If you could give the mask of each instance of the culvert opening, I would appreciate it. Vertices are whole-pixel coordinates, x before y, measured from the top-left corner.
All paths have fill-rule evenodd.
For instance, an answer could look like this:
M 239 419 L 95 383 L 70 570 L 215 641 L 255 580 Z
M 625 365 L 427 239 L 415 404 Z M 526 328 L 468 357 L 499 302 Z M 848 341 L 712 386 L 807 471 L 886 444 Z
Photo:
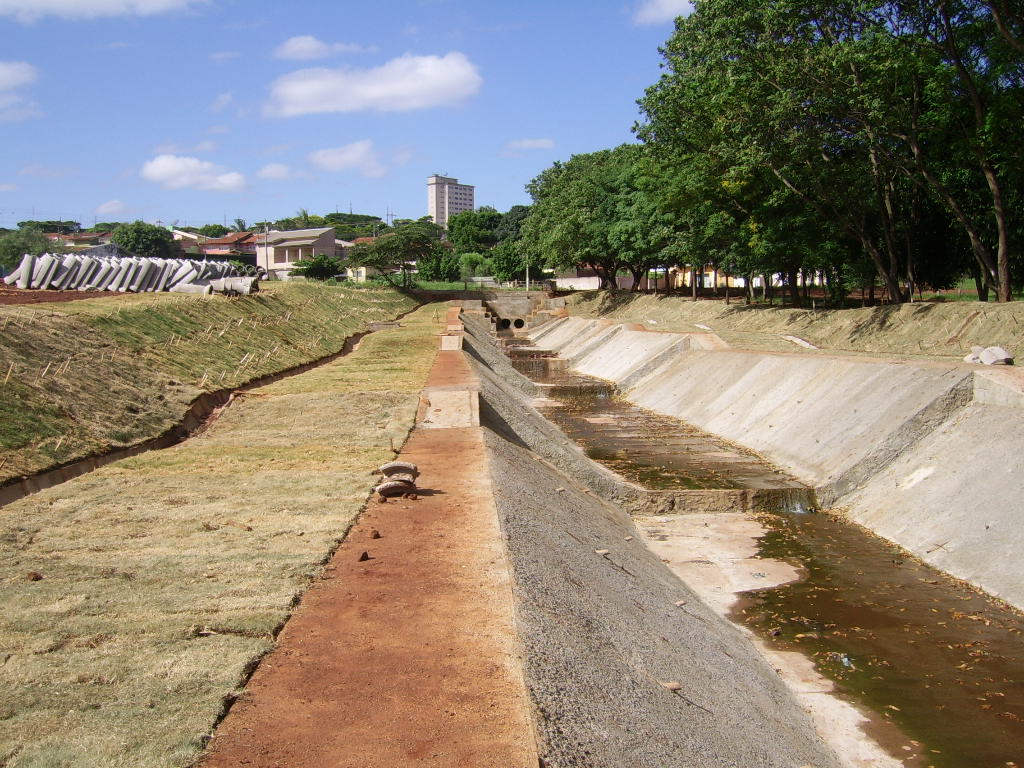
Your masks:
M 513 327 L 517 329 L 523 328 L 525 324 L 524 319 L 518 318 L 513 321 Z
M 508 330 L 511 326 L 511 320 L 504 318 L 498 321 L 498 330 Z

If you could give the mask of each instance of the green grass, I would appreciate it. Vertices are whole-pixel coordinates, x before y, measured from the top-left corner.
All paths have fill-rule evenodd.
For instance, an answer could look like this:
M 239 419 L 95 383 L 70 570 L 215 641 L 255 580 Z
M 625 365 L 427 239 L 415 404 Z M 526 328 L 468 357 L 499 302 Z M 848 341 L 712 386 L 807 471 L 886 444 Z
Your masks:
M 404 327 L 371 334 L 355 352 L 324 366 L 253 391 L 233 404 L 206 433 L 172 448 L 127 459 L 7 506 L 0 517 L 0 704 L 0 765 L 13 768 L 74 765 L 78 768 L 166 768 L 190 765 L 198 758 L 227 697 L 235 695 L 252 664 L 270 648 L 289 611 L 360 510 L 373 483 L 369 470 L 392 457 L 391 444 L 401 445 L 413 422 L 421 389 L 434 356 L 443 315 L 426 306 L 403 320 Z

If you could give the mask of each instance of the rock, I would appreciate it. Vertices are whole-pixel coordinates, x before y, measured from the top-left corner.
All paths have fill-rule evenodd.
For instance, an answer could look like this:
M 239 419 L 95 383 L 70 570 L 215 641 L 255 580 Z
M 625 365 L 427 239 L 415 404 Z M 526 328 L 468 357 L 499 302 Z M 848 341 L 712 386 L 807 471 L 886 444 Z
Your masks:
M 610 550 L 604 549 L 597 549 L 599 550 L 595 550 L 595 553 L 600 555 L 603 556 L 610 554 Z
M 372 529 L 370 533 L 370 538 L 373 539 L 377 539 L 381 538 L 381 535 L 378 530 L 374 529 Z
M 43 579 L 43 575 L 36 571 L 31 571 L 26 574 L 27 580 L 32 581 L 38 581 Z
M 659 683 L 668 690 L 673 692 L 678 691 L 682 689 L 681 683 L 674 681 L 663 681 Z
M 1001 347 L 997 346 L 985 348 L 979 355 L 980 362 L 986 365 L 1013 365 L 1013 357 L 1008 351 Z
M 367 561 L 371 559 L 367 551 L 363 551 L 359 557 L 357 562 L 363 562 Z

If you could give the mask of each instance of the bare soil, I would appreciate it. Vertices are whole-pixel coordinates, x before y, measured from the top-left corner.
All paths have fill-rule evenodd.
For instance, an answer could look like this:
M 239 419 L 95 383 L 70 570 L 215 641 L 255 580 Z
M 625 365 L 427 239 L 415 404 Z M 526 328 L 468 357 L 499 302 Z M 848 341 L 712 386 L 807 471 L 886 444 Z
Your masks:
M 120 293 L 106 291 L 89 291 L 67 290 L 63 291 L 51 290 L 25 290 L 0 284 L 0 305 L 18 305 L 75 301 L 85 299 L 116 296 Z
M 510 581 L 495 510 L 480 428 L 416 430 L 398 458 L 418 464 L 420 471 L 418 499 L 374 500 L 332 558 L 323 578 L 311 588 L 279 637 L 277 649 L 261 665 L 212 740 L 203 768 L 248 766 L 301 768 L 331 766 L 463 766 L 505 768 L 536 766 L 538 761 L 514 630 Z M 453 377 L 435 366 L 432 382 Z

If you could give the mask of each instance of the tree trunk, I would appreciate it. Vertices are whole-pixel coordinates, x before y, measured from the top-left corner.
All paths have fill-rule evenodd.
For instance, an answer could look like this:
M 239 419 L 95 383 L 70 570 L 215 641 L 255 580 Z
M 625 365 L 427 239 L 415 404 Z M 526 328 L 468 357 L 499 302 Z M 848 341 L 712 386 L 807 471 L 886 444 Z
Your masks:
M 753 282 L 754 273 L 747 273 L 745 281 L 745 296 L 747 305 L 751 305 L 754 299 Z
M 729 274 L 727 271 L 725 274 L 725 287 L 724 285 L 725 293 L 725 303 L 727 306 L 730 305 L 729 279 Z
M 802 303 L 797 279 L 798 271 L 795 267 L 791 267 L 788 272 L 788 279 L 790 290 L 790 299 L 794 308 L 802 306 Z
M 696 265 L 691 264 L 691 285 L 692 293 L 691 300 L 695 302 L 697 301 L 698 292 L 697 281 L 697 269 Z
M 989 288 L 988 284 L 983 278 L 981 269 L 978 264 L 972 262 L 971 271 L 976 287 L 979 301 L 984 302 L 988 301 Z

